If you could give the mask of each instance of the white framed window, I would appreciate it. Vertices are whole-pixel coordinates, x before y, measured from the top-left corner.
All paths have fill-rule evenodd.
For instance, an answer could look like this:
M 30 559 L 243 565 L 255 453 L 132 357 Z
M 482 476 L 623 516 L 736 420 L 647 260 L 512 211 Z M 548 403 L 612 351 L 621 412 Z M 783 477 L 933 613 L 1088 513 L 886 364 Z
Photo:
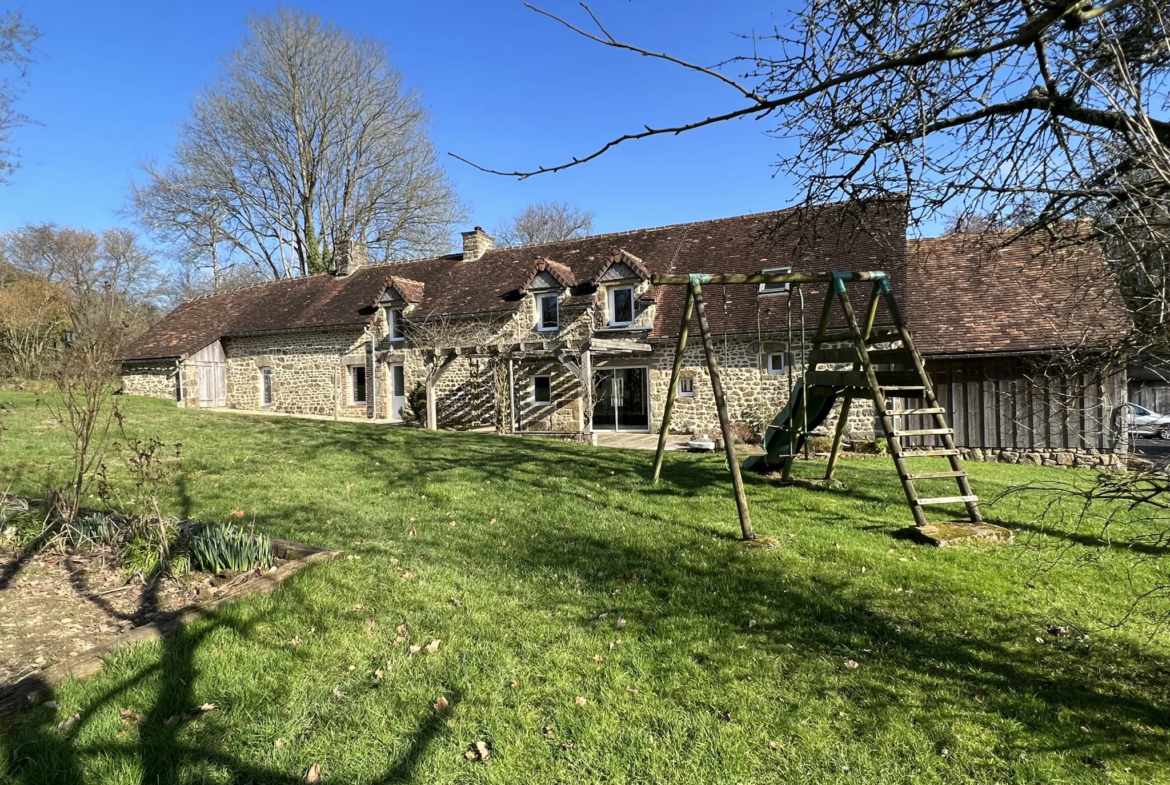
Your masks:
M 761 283 L 758 290 L 759 294 L 767 294 L 784 293 L 790 291 L 790 285 L 787 283 Z M 778 267 L 774 268 L 766 268 L 761 271 L 761 274 L 774 274 L 778 275 L 783 274 L 790 274 L 792 271 L 791 267 Z
M 387 309 L 387 315 L 390 340 L 396 342 L 404 341 L 406 336 L 405 333 L 405 327 L 401 308 Z
M 533 376 L 532 397 L 533 404 L 544 405 L 551 404 L 551 376 L 545 375 Z
M 554 331 L 559 329 L 559 297 L 555 294 L 547 294 L 537 296 L 538 319 L 538 330 L 543 331 Z
M 693 378 L 680 378 L 678 385 L 678 393 L 680 397 L 695 397 L 695 387 Z
M 610 287 L 608 295 L 608 300 L 610 320 L 610 327 L 623 327 L 632 324 L 634 320 L 634 288 L 630 285 L 620 287 Z
M 273 405 L 273 370 L 266 368 L 261 370 L 262 406 L 267 407 Z
M 767 357 L 767 371 L 769 375 L 781 375 L 785 372 L 786 364 L 786 353 L 770 353 Z
M 350 393 L 350 403 L 354 405 L 363 405 L 367 403 L 366 396 L 366 367 L 363 365 L 349 367 Z

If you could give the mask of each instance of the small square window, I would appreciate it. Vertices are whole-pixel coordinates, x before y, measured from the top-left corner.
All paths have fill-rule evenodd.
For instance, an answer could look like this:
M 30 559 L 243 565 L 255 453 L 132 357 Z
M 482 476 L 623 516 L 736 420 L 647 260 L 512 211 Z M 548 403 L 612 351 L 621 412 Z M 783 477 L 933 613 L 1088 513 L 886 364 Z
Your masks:
M 362 405 L 366 404 L 366 370 L 365 366 L 351 366 L 349 369 L 351 393 L 350 399 L 350 403 L 356 405 Z
M 553 331 L 559 329 L 559 299 L 557 295 L 554 294 L 550 295 L 544 295 L 537 297 L 539 317 L 538 330 L 545 331 Z
M 263 369 L 261 372 L 262 390 L 262 405 L 266 407 L 273 405 L 273 371 L 270 369 Z
M 759 294 L 771 294 L 788 292 L 790 289 L 790 284 L 786 283 L 761 283 L 759 286 Z M 783 274 L 790 274 L 793 270 L 789 267 L 780 267 L 776 268 L 766 268 L 761 271 L 761 274 L 774 274 L 778 275 Z
M 786 364 L 785 363 L 786 357 L 785 353 L 772 353 L 768 355 L 767 371 L 769 375 L 782 375 L 785 371 Z
M 634 287 L 616 287 L 609 290 L 610 325 L 617 327 L 630 325 L 634 320 Z
M 678 391 L 680 397 L 694 397 L 695 393 L 694 378 L 683 378 L 679 380 Z
M 533 385 L 532 400 L 534 404 L 546 405 L 551 403 L 551 376 L 543 375 L 533 377 Z
M 405 327 L 401 309 L 389 309 L 387 312 L 390 340 L 396 342 L 405 340 Z

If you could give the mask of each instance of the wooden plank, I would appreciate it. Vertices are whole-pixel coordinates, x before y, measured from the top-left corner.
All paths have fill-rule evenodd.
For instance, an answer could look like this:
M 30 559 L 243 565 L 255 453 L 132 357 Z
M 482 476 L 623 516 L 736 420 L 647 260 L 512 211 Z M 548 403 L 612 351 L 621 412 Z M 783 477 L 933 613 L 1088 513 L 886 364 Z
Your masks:
M 895 430 L 894 435 L 899 437 L 918 436 L 930 436 L 948 434 L 952 433 L 952 429 L 948 428 L 922 428 L 924 429 L 900 430 Z
M 811 367 L 819 363 L 831 363 L 835 364 L 861 362 L 856 348 L 851 347 L 846 348 L 816 349 L 810 352 L 808 360 Z M 899 349 L 867 351 L 867 353 L 871 362 L 875 364 L 911 364 L 911 359 L 905 349 Z
M 939 450 L 913 451 L 904 453 L 903 457 L 907 459 L 912 458 L 945 457 L 960 455 L 958 449 L 937 449 Z
M 923 480 L 949 478 L 963 476 L 967 476 L 965 471 L 960 470 L 958 471 L 947 471 L 919 473 L 907 475 L 907 478 L 913 481 L 918 480 Z
M 896 328 L 882 327 L 875 327 L 866 342 L 868 344 L 886 341 L 898 335 Z M 853 340 L 852 334 L 847 331 L 842 331 L 838 332 L 827 332 L 817 341 L 814 337 L 814 344 L 831 343 L 839 343 Z
M 975 495 L 960 495 L 956 496 L 939 497 L 925 498 L 920 498 L 916 501 L 919 506 L 938 505 L 977 502 L 979 498 Z

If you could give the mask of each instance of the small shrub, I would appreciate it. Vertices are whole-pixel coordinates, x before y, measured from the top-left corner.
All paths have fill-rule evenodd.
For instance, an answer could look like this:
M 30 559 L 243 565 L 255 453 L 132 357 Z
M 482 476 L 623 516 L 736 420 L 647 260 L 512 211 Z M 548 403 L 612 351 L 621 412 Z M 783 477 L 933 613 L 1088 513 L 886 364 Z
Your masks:
M 84 550 L 97 546 L 114 544 L 118 534 L 118 527 L 112 520 L 102 513 L 94 513 L 87 516 L 78 517 L 72 521 L 63 522 L 63 534 L 66 542 L 77 549 Z
M 128 575 L 141 574 L 146 581 L 159 573 L 174 570 L 171 557 L 179 529 L 173 522 L 160 521 L 155 525 L 139 529 L 122 541 L 118 551 L 119 561 Z
M 201 523 L 191 525 L 185 533 L 185 549 L 192 567 L 208 572 L 219 573 L 229 570 L 244 572 L 256 566 L 267 567 L 272 565 L 271 541 L 266 535 L 249 533 L 229 524 L 217 523 Z
M 427 418 L 427 399 L 425 383 L 417 382 L 407 395 L 403 412 L 403 422 L 409 425 L 425 427 Z

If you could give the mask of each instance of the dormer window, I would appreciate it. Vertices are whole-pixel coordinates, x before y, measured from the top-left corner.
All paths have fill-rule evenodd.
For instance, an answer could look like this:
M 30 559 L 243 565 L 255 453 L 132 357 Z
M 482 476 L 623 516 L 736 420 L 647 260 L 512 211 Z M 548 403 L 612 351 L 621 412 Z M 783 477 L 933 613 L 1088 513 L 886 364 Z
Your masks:
M 390 340 L 396 342 L 404 341 L 406 337 L 402 309 L 398 308 L 387 309 L 387 316 Z
M 785 293 L 790 291 L 790 284 L 786 283 L 761 283 L 758 290 L 759 294 L 766 294 Z M 778 267 L 776 268 L 765 268 L 760 272 L 764 275 L 784 275 L 792 273 L 791 267 Z
M 622 286 L 620 287 L 610 287 L 609 292 L 609 314 L 611 327 L 626 327 L 634 322 L 634 288 L 630 286 Z
M 555 294 L 543 294 L 536 297 L 538 313 L 538 322 L 537 329 L 541 331 L 554 331 L 559 329 L 559 297 Z

